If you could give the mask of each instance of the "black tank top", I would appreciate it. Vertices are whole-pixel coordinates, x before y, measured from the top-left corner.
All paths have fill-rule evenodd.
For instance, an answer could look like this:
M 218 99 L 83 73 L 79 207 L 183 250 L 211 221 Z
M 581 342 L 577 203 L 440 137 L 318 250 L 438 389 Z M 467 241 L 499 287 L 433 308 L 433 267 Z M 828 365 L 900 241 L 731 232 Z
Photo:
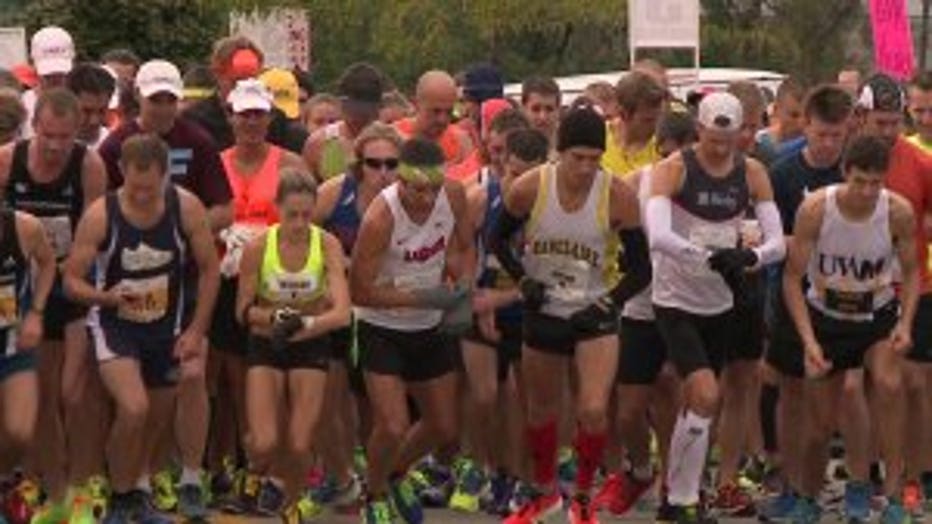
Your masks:
M 10 208 L 26 212 L 35 216 L 41 221 L 52 245 L 57 259 L 61 260 L 67 256 L 72 243 L 74 231 L 83 210 L 84 200 L 82 180 L 82 168 L 86 149 L 85 145 L 75 144 L 65 167 L 56 180 L 46 183 L 35 182 L 28 168 L 28 157 L 29 139 L 17 143 L 14 149 L 6 196 L 6 201 Z
M 710 222 L 720 222 L 729 220 L 745 213 L 750 200 L 750 195 L 746 173 L 746 160 L 743 154 L 736 154 L 732 171 L 726 177 L 713 177 L 702 168 L 693 149 L 683 149 L 682 154 L 685 167 L 684 181 L 680 191 L 673 199 L 676 204 L 692 215 Z
M 27 261 L 21 247 L 16 229 L 14 210 L 3 207 L 0 211 L 0 339 L 3 343 L 0 354 L 8 356 L 15 352 L 16 348 L 15 327 L 28 304 L 30 297 L 30 281 L 27 271 Z
M 178 191 L 173 184 L 165 190 L 165 209 L 159 221 L 151 228 L 141 229 L 131 224 L 123 214 L 116 191 L 106 195 L 107 231 L 103 252 L 99 255 L 96 266 L 98 287 L 108 289 L 118 285 L 127 287 L 143 297 L 139 302 L 121 310 L 96 308 L 92 314 L 98 315 L 101 327 L 112 329 L 130 328 L 144 336 L 167 337 L 177 336 L 181 331 L 185 286 L 184 272 L 187 260 L 187 243 L 181 227 L 181 215 Z

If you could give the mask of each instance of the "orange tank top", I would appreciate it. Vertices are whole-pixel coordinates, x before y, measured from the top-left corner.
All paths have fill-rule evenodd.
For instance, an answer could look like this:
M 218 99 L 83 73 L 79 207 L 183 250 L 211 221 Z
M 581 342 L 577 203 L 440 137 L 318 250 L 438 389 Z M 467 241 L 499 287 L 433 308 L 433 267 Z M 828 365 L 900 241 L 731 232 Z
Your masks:
M 278 222 L 278 214 L 275 204 L 275 200 L 279 179 L 279 171 L 283 150 L 279 147 L 270 144 L 266 158 L 257 172 L 246 175 L 237 171 L 235 163 L 233 146 L 221 152 L 221 157 L 233 196 L 234 218 L 234 223 L 245 223 L 269 225 Z
M 455 125 L 449 124 L 438 140 L 438 144 L 443 151 L 447 164 L 455 164 L 465 160 L 462 144 L 459 133 L 461 132 Z M 414 126 L 415 120 L 412 116 L 395 122 L 395 126 L 400 135 L 406 140 L 412 138 L 414 134 Z

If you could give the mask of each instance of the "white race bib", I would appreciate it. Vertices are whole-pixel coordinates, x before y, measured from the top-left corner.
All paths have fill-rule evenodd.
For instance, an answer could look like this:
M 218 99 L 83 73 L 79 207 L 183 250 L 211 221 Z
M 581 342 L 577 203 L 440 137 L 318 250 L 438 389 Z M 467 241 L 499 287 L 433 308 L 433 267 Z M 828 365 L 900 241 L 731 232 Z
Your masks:
M 125 279 L 121 281 L 118 287 L 134 295 L 132 300 L 121 304 L 118 310 L 118 317 L 131 322 L 146 324 L 161 320 L 167 314 L 169 298 L 169 278 L 167 274 L 154 277 L 141 279 Z
M 43 226 L 57 259 L 61 259 L 67 256 L 73 240 L 70 217 L 64 216 L 49 216 L 47 217 L 38 217 Z
M 589 287 L 590 269 L 589 264 L 581 260 L 567 260 L 561 257 L 548 257 L 546 264 L 547 269 L 543 276 L 543 282 L 547 285 L 547 295 L 554 301 L 568 303 L 582 303 L 586 301 L 587 291 Z
M 291 302 L 306 301 L 312 299 L 320 287 L 320 283 L 314 275 L 299 273 L 296 274 L 286 273 L 271 275 L 268 284 L 268 289 L 278 302 Z
M 695 225 L 690 229 L 689 238 L 690 243 L 703 248 L 711 250 L 734 248 L 738 246 L 738 232 L 733 223 L 721 224 L 699 224 Z

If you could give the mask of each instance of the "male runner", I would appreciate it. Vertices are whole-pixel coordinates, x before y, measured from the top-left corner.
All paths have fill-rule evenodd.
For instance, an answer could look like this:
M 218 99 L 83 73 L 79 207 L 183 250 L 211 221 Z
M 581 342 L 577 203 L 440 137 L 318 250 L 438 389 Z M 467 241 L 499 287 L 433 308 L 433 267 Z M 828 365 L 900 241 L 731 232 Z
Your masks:
M 811 468 L 802 460 L 799 434 L 804 427 L 804 369 L 801 354 L 801 344 L 784 304 L 782 267 L 776 265 L 769 276 L 768 298 L 771 315 L 770 342 L 765 358 L 768 369 L 777 374 L 778 398 L 772 400 L 776 405 L 776 447 L 785 488 L 778 497 L 759 510 L 763 518 L 776 520 L 786 518 L 796 505 L 797 494 L 801 488 L 803 475 L 812 475 L 813 482 L 824 477 L 824 470 L 815 465 Z M 804 107 L 805 124 L 803 134 L 807 143 L 800 152 L 785 157 L 772 166 L 769 173 L 776 204 L 780 212 L 785 236 L 791 238 L 798 208 L 806 196 L 826 186 L 843 182 L 841 161 L 854 109 L 853 99 L 839 86 L 823 85 L 815 88 L 808 94 Z M 848 468 L 852 478 L 846 488 L 844 515 L 850 518 L 863 518 L 869 503 L 869 494 L 858 481 L 867 480 L 867 464 L 857 465 L 857 449 L 863 449 L 863 426 L 868 423 L 866 415 L 860 431 L 857 427 L 845 428 L 846 440 L 852 444 L 847 447 Z M 841 421 L 855 422 L 849 415 Z
M 521 99 L 521 106 L 531 123 L 532 127 L 540 131 L 550 138 L 552 144 L 554 143 L 556 131 L 560 119 L 561 99 L 560 87 L 551 77 L 528 77 L 522 82 Z
M 389 493 L 396 512 L 409 524 L 423 522 L 422 510 L 408 483 L 401 480 L 410 465 L 434 448 L 457 441 L 456 374 L 455 342 L 445 332 L 458 335 L 468 327 L 471 317 L 468 289 L 475 263 L 463 187 L 457 182 L 444 180 L 444 153 L 435 142 L 416 138 L 405 142 L 401 150 L 398 180 L 383 190 L 367 209 L 358 232 L 350 268 L 351 294 L 357 309 L 357 333 L 373 419 L 373 428 L 367 448 L 368 468 L 368 495 L 362 514 L 365 523 L 381 524 L 393 521 L 388 501 Z M 421 414 L 420 421 L 411 426 L 406 393 L 413 397 Z M 445 282 L 448 275 L 456 284 Z
M 169 182 L 168 148 L 156 134 L 142 134 L 127 139 L 121 147 L 120 166 L 124 181 L 121 188 L 94 202 L 81 219 L 64 277 L 69 297 L 92 306 L 89 325 L 101 377 L 115 405 L 116 416 L 111 430 L 108 463 L 113 492 L 105 522 L 171 522 L 150 509 L 147 495 L 137 487 L 159 439 L 173 420 L 176 385 L 187 375 L 203 373 L 201 361 L 219 282 L 219 266 L 206 211 L 197 197 Z M 197 284 L 192 288 L 187 277 L 192 266 L 196 266 Z M 186 307 L 188 293 L 198 297 L 193 311 Z M 96 285 L 89 284 L 87 276 L 93 267 L 96 271 Z
M 657 82 L 645 73 L 632 72 L 623 76 L 615 86 L 615 90 L 619 108 L 619 119 L 607 122 L 607 139 L 605 153 L 602 158 L 602 167 L 607 171 L 621 177 L 627 177 L 646 165 L 650 165 L 659 159 L 654 135 L 658 120 L 665 106 L 667 94 Z
M 490 247 L 513 281 L 517 282 L 524 301 L 522 375 L 528 410 L 527 442 L 533 462 L 534 497 L 504 521 L 510 524 L 524 524 L 544 519 L 561 509 L 561 498 L 555 484 L 558 437 L 557 420 L 570 365 L 579 376 L 575 410 L 578 423 L 575 446 L 579 462 L 574 497 L 568 514 L 571 524 L 597 523 L 590 497 L 595 472 L 600 464 L 607 439 L 609 398 L 618 360 L 618 308 L 649 283 L 650 271 L 645 237 L 641 228 L 635 192 L 618 179 L 600 169 L 599 162 L 605 146 L 605 125 L 600 115 L 589 106 L 571 110 L 561 123 L 557 135 L 558 161 L 528 172 L 511 185 Z M 524 251 L 520 260 L 513 249 L 512 236 L 524 227 Z M 624 277 L 618 278 L 620 267 L 624 267 Z
M 66 78 L 66 87 L 78 97 L 81 119 L 78 135 L 78 139 L 92 149 L 97 149 L 110 132 L 105 125 L 109 103 L 116 88 L 116 82 L 113 76 L 102 67 L 95 64 L 88 64 L 76 65 Z
M 0 185 L 3 189 L 6 204 L 13 209 L 27 212 L 37 217 L 42 223 L 58 262 L 63 261 L 71 248 L 74 230 L 83 211 L 106 190 L 106 179 L 103 163 L 98 155 L 76 141 L 81 117 L 77 98 L 63 87 L 44 90 L 38 98 L 33 119 L 34 138 L 9 144 L 0 149 Z M 64 499 L 66 479 L 66 442 L 62 417 L 62 399 L 66 397 L 66 408 L 79 407 L 73 402 L 81 393 L 74 390 L 68 374 L 62 369 L 74 353 L 84 354 L 86 342 L 84 325 L 85 309 L 64 297 L 60 280 L 56 280 L 44 317 L 45 340 L 37 347 L 37 369 L 40 387 L 40 409 L 37 429 L 36 464 L 51 501 L 58 503 Z M 88 443 L 85 456 L 94 455 L 94 444 Z
M 767 129 L 761 131 L 756 137 L 758 158 L 766 165 L 770 165 L 785 154 L 797 151 L 801 147 L 802 141 L 800 136 L 803 124 L 803 115 L 802 106 L 805 95 L 805 90 L 803 86 L 797 79 L 787 78 L 780 85 L 776 94 L 771 124 Z
M 915 133 L 909 139 L 928 152 L 932 153 L 932 71 L 927 71 L 919 74 L 910 82 L 908 93 L 909 105 L 908 109 L 913 123 Z
M 454 80 L 448 73 L 436 70 L 425 73 L 419 78 L 416 88 L 415 103 L 416 109 L 414 117 L 399 120 L 394 125 L 404 139 L 418 137 L 433 141 L 439 145 L 444 153 L 446 164 L 450 166 L 461 163 L 468 157 L 475 147 L 468 133 L 459 126 L 452 123 L 453 110 L 457 100 L 457 88 Z
M 772 190 L 763 165 L 737 152 L 737 143 L 742 123 L 742 109 L 738 99 L 728 93 L 714 93 L 702 98 L 698 111 L 699 139 L 697 145 L 660 162 L 652 174 L 652 187 L 646 215 L 655 271 L 652 294 L 658 328 L 683 382 L 683 409 L 677 420 L 671 442 L 667 477 L 668 499 L 671 506 L 671 520 L 678 522 L 706 522 L 707 518 L 699 502 L 699 486 L 708 448 L 710 425 L 718 410 L 720 398 L 717 376 L 732 345 L 735 332 L 732 309 L 747 298 L 743 271 L 780 260 L 784 252 L 779 213 L 772 200 Z M 763 244 L 751 249 L 739 241 L 740 226 L 748 205 L 753 205 L 763 233 Z
M 917 402 L 922 394 L 920 386 L 928 376 L 924 370 L 932 360 L 932 280 L 928 265 L 928 216 L 932 207 L 932 157 L 902 135 L 906 99 L 903 90 L 895 80 L 885 74 L 875 74 L 866 81 L 857 102 L 860 112 L 860 132 L 881 138 L 891 149 L 889 166 L 883 180 L 886 187 L 909 200 L 917 218 L 914 235 L 920 275 L 920 297 L 912 337 L 913 345 L 907 356 L 905 367 L 910 403 L 906 409 L 911 413 L 924 413 Z M 924 429 L 912 424 L 922 425 L 923 421 L 921 415 L 910 418 L 910 428 L 894 428 L 902 432 L 896 449 L 904 448 L 904 456 L 921 457 L 921 450 L 925 448 Z M 918 460 L 910 460 L 905 464 L 909 469 L 903 499 L 909 512 L 918 512 L 921 498 L 918 482 L 922 469 L 929 469 Z M 903 463 L 891 464 L 885 461 L 884 492 L 888 495 L 899 494 L 899 486 L 903 472 Z M 878 399 L 870 404 L 873 417 L 889 415 L 891 410 Z
M 881 446 L 881 454 L 889 471 L 902 472 L 902 438 L 901 361 L 911 344 L 919 291 L 919 273 L 913 237 L 915 219 L 909 201 L 882 186 L 890 161 L 890 145 L 876 136 L 866 135 L 855 139 L 849 146 L 842 164 L 845 180 L 808 196 L 799 207 L 784 275 L 784 295 L 788 309 L 802 341 L 804 371 L 811 380 L 807 385 L 809 416 L 805 421 L 804 460 L 820 464 L 823 471 L 827 460 L 827 446 L 835 429 L 836 413 L 842 400 L 846 369 L 867 366 L 873 393 L 884 406 L 873 426 Z M 822 486 L 821 478 L 807 482 L 793 515 L 794 521 L 817 522 L 821 511 L 815 499 Z M 911 522 L 897 491 L 887 491 L 888 499 L 880 520 L 884 524 Z M 804 294 L 801 284 L 804 274 L 810 286 Z M 899 478 L 888 483 L 890 487 L 898 486 Z M 900 280 L 898 294 L 893 280 Z
M 0 355 L 0 410 L 4 440 L 0 445 L 0 475 L 10 475 L 33 445 L 39 406 L 39 386 L 35 366 L 35 350 L 43 338 L 43 317 L 50 291 L 56 278 L 57 271 L 54 253 L 45 235 L 42 223 L 31 215 L 5 207 L 0 210 L 0 334 L 2 338 L 2 351 Z M 0 515 L 13 521 L 24 516 L 11 513 L 26 509 L 23 504 L 11 504 L 16 493 L 10 490 Z
M 141 112 L 137 119 L 126 122 L 110 134 L 99 150 L 106 164 L 111 188 L 121 187 L 124 177 L 120 162 L 123 142 L 134 135 L 148 133 L 158 134 L 169 146 L 169 174 L 171 181 L 188 190 L 198 197 L 207 209 L 209 224 L 212 231 L 218 232 L 231 224 L 233 216 L 231 191 L 220 157 L 213 141 L 198 125 L 178 115 L 178 103 L 182 95 L 182 82 L 180 73 L 174 65 L 162 60 L 153 60 L 143 64 L 136 78 L 136 90 Z M 177 418 L 174 428 L 183 465 L 178 502 L 181 510 L 187 514 L 200 515 L 205 511 L 200 488 L 200 473 L 209 424 L 207 392 L 204 369 L 207 353 L 206 346 L 200 355 L 201 373 L 192 373 L 183 377 L 179 384 Z M 166 509 L 175 505 L 170 487 L 158 491 L 168 491 L 165 504 L 158 504 Z M 196 295 L 185 296 L 188 308 L 193 309 Z M 149 485 L 143 480 L 142 488 L 147 491 Z M 196 276 L 192 273 L 187 276 L 193 282 Z M 188 266 L 193 273 L 194 266 Z
M 66 76 L 72 68 L 75 55 L 74 43 L 70 34 L 62 28 L 55 26 L 48 26 L 42 28 L 32 36 L 30 48 L 30 56 L 39 79 L 38 86 L 23 93 L 22 99 L 28 115 L 21 131 L 22 138 L 30 138 L 34 135 L 33 122 L 37 99 L 43 90 L 64 86 Z

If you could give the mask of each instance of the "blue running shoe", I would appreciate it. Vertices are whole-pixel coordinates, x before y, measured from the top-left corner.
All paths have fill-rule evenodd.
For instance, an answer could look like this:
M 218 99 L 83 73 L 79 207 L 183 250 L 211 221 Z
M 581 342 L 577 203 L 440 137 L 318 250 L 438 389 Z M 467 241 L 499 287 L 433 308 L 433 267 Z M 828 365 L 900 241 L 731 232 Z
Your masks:
M 408 524 L 422 524 L 424 520 L 423 511 L 420 500 L 413 487 L 411 481 L 405 476 L 404 478 L 391 482 L 390 489 L 390 499 L 398 515 Z
M 798 497 L 795 505 L 788 518 L 789 522 L 793 524 L 816 524 L 820 521 L 822 514 L 822 510 L 816 500 L 805 497 Z
M 766 522 L 779 522 L 786 521 L 795 507 L 799 497 L 790 490 L 785 490 L 776 496 L 762 502 L 758 508 L 758 515 L 761 521 Z
M 847 482 L 845 487 L 844 502 L 844 515 L 850 524 L 857 524 L 866 523 L 870 518 L 870 511 L 872 487 L 869 483 L 865 482 L 852 480 Z
M 909 513 L 903 505 L 901 501 L 896 499 L 889 499 L 887 504 L 880 516 L 880 524 L 912 524 L 912 519 Z

